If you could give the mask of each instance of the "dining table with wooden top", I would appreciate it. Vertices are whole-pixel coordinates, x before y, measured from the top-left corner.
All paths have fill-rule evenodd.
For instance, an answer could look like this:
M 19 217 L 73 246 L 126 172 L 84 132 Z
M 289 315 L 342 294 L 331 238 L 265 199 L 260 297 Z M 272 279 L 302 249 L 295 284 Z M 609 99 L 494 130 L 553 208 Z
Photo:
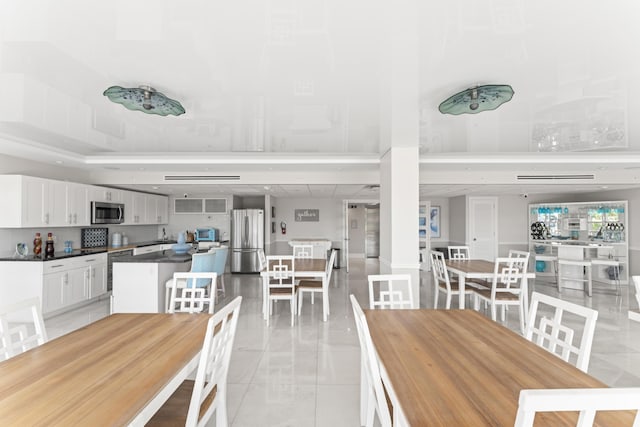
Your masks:
M 180 385 L 197 367 L 210 314 L 113 314 L 0 363 L 0 425 L 7 426 L 45 425 L 49 426 L 144 425 Z
M 323 258 L 300 258 L 294 260 L 294 279 L 303 278 L 314 278 L 321 279 L 323 288 L 324 290 L 329 284 L 324 282 L 326 281 L 325 273 L 327 260 Z M 263 287 L 263 316 L 265 320 L 268 315 L 268 272 L 266 269 L 261 272 Z M 323 292 L 323 320 L 326 322 L 328 318 L 329 310 L 328 292 Z M 289 261 L 285 260 L 282 264 L 288 264 Z
M 466 283 L 467 279 L 478 279 L 486 281 L 490 284 L 493 279 L 495 266 L 494 262 L 481 259 L 459 260 L 448 259 L 444 262 L 449 273 L 455 273 L 458 277 L 458 282 L 460 291 L 460 295 L 464 295 Z M 525 320 L 528 315 L 528 279 L 535 279 L 535 273 L 527 271 L 523 275 L 521 283 L 523 298 Z M 461 297 L 459 300 L 459 309 L 465 309 L 465 298 Z
M 605 384 L 516 333 L 472 310 L 430 310 L 364 310 L 371 337 L 380 361 L 382 380 L 392 405 L 394 426 L 513 426 L 518 408 L 520 391 L 524 389 L 581 388 L 603 388 Z M 535 426 L 576 426 L 578 412 L 549 412 L 536 414 Z M 597 413 L 595 426 L 632 425 L 635 413 L 631 411 Z

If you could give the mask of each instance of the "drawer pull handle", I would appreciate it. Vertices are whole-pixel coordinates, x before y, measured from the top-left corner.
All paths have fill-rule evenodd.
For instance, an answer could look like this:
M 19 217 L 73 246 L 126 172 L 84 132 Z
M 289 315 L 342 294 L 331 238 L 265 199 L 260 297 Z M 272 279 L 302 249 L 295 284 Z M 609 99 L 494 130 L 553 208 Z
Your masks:
M 51 268 L 55 268 L 62 267 L 65 265 L 63 264 L 58 264 L 60 265 L 55 265 L 51 266 Z

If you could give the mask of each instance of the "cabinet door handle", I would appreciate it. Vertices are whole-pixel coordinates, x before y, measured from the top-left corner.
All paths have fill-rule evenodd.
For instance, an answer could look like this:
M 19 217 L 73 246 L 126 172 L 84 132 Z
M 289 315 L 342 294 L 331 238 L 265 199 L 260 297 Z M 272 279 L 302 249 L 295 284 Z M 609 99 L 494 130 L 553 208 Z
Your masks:
M 85 262 L 93 262 L 96 260 L 94 259 L 88 259 L 90 260 L 85 260 Z
M 45 223 L 48 224 L 49 224 L 49 213 L 46 213 L 45 216 Z
M 60 265 L 54 265 L 50 267 L 52 268 L 56 268 L 65 266 L 62 264 L 58 264 Z
M 72 214 L 69 214 L 68 223 L 71 224 L 72 224 Z
M 74 224 L 77 224 L 77 213 L 75 213 L 73 214 L 74 218 Z

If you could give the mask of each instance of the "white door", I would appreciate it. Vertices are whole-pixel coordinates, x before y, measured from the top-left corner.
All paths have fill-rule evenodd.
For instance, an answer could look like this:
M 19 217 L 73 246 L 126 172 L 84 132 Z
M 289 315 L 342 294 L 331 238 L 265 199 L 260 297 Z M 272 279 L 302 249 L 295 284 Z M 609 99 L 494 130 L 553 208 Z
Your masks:
M 468 201 L 467 230 L 468 230 L 467 241 L 470 247 L 470 255 L 472 259 L 483 259 L 493 261 L 496 257 L 498 252 L 497 223 L 497 199 L 493 197 L 469 197 Z
M 349 220 L 349 204 L 348 200 L 343 200 L 344 218 L 343 230 L 344 238 L 344 243 L 343 252 L 345 268 L 347 273 L 349 272 Z

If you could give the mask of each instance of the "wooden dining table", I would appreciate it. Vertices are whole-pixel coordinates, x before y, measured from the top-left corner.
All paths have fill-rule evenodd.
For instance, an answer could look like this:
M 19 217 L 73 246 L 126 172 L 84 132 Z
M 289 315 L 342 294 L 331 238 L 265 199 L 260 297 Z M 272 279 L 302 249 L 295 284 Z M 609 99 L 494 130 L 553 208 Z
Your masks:
M 0 426 L 134 425 L 140 426 L 146 423 L 190 373 L 197 367 L 209 316 L 204 314 L 114 314 L 0 363 Z
M 294 279 L 305 278 L 318 278 L 322 280 L 323 289 L 327 289 L 328 283 L 324 283 L 326 279 L 325 274 L 327 260 L 323 258 L 305 258 L 301 259 L 295 259 L 294 266 Z M 265 320 L 268 315 L 268 271 L 264 269 L 261 273 L 263 288 L 263 316 Z M 326 323 L 329 313 L 329 309 L 328 292 L 323 292 L 323 319 Z M 285 260 L 282 264 L 286 264 L 289 262 Z M 270 264 L 268 268 L 272 268 Z
M 467 279 L 479 279 L 491 282 L 493 280 L 495 263 L 494 262 L 480 259 L 464 260 L 457 260 L 447 259 L 445 262 L 448 272 L 456 274 L 458 279 L 460 294 L 464 295 L 466 283 Z M 528 315 L 528 279 L 535 279 L 535 273 L 531 272 L 525 272 L 522 279 L 521 286 L 522 288 L 525 320 Z M 465 298 L 461 297 L 459 300 L 459 309 L 465 309 Z
M 381 376 L 393 407 L 394 426 L 513 426 L 517 412 L 520 391 L 524 389 L 569 388 L 598 388 L 606 385 L 521 336 L 472 310 L 364 310 L 373 343 L 381 363 Z M 577 412 L 568 413 L 541 413 L 536 416 L 536 426 L 576 426 Z M 595 426 L 632 426 L 634 412 L 605 412 L 597 414 Z

